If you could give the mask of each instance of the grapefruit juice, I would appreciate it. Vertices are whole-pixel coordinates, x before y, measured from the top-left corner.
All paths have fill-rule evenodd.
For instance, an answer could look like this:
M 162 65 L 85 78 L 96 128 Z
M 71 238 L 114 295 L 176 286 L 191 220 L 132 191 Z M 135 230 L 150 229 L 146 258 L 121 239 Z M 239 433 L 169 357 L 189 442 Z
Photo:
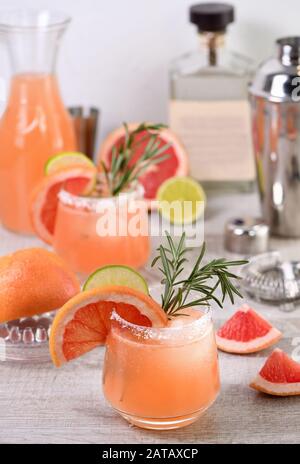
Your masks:
M 70 266 L 74 271 L 86 276 L 101 266 L 117 264 L 139 268 L 146 264 L 150 253 L 150 247 L 148 231 L 148 215 L 144 202 L 139 203 L 139 208 L 135 208 L 127 201 L 131 195 L 123 194 L 124 203 L 117 198 L 112 198 L 79 197 L 62 190 L 59 195 L 59 200 L 54 233 L 54 249 Z M 130 229 L 130 223 L 138 224 L 133 233 Z M 135 194 L 139 196 L 139 191 L 135 191 L 131 199 L 134 203 Z
M 66 151 L 74 151 L 76 147 L 74 129 L 69 115 L 62 102 L 54 74 L 32 73 L 17 74 L 12 78 L 11 87 L 7 108 L 0 122 L 0 218 L 6 227 L 17 232 L 31 233 L 32 229 L 28 209 L 31 194 L 34 187 L 44 174 L 44 166 L 49 157 L 59 152 Z
M 214 401 L 218 394 L 220 386 L 216 343 L 210 311 L 204 312 L 189 309 L 189 315 L 174 319 L 167 328 L 157 329 L 142 327 L 131 324 L 123 320 L 115 312 L 112 327 L 107 339 L 103 381 L 104 392 L 107 399 L 116 411 L 133 424 L 144 428 L 155 429 L 169 429 L 187 426 L 196 420 Z

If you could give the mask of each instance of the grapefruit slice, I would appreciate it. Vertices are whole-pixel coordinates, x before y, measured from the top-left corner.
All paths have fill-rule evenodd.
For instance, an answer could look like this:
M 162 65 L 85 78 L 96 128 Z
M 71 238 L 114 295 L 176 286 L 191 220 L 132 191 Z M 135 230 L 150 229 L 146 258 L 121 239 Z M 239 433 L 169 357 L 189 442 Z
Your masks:
M 119 286 L 107 286 L 109 287 L 98 288 L 82 292 L 71 299 L 57 312 L 52 327 L 50 337 L 50 351 L 53 362 L 56 366 L 60 366 L 64 363 L 76 358 L 82 355 L 98 346 L 105 344 L 107 335 L 110 329 L 111 323 L 111 315 L 114 310 L 124 319 L 134 324 L 148 327 L 162 327 L 167 325 L 168 320 L 167 316 L 159 304 L 156 303 L 151 297 L 131 288 Z
M 164 129 L 159 132 L 158 140 L 161 146 L 168 144 L 172 144 L 164 154 L 170 154 L 167 159 L 156 165 L 152 166 L 141 176 L 139 180 L 143 186 L 145 191 L 144 195 L 150 206 L 150 201 L 156 199 L 156 195 L 159 187 L 166 179 L 176 176 L 186 176 L 188 173 L 188 156 L 181 142 L 174 133 L 169 129 Z M 111 159 L 113 146 L 119 148 L 125 139 L 125 130 L 123 126 L 109 134 L 102 144 L 99 155 L 99 161 L 103 160 L 109 167 Z M 136 147 L 135 154 L 132 161 L 133 164 L 141 157 L 149 141 L 150 134 L 148 138 L 146 132 L 142 132 L 136 136 L 136 144 L 145 137 L 144 141 Z M 128 125 L 129 132 L 132 132 L 140 125 L 133 123 Z M 136 146 L 133 143 L 133 149 Z
M 71 166 L 47 176 L 37 185 L 33 192 L 31 200 L 31 216 L 33 227 L 37 235 L 46 243 L 51 244 L 53 238 L 58 200 L 58 194 L 62 187 L 74 194 L 88 194 L 94 187 L 96 179 L 96 168 L 82 167 L 71 167 Z
M 240 354 L 248 354 L 258 352 L 273 345 L 279 341 L 282 336 L 281 332 L 275 328 L 266 320 L 250 307 L 245 305 L 236 312 L 218 331 L 216 335 L 217 346 L 221 350 L 229 353 Z
M 257 376 L 251 383 L 249 387 L 264 393 L 276 396 L 293 396 L 300 395 L 300 364 L 289 357 L 286 353 L 279 349 L 276 349 L 270 356 Z

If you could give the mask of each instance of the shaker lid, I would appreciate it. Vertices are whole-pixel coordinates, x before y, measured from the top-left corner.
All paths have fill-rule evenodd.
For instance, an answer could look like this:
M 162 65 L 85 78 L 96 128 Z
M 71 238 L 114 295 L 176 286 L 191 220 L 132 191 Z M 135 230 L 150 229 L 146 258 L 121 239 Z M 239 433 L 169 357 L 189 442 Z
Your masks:
M 293 80 L 297 77 L 300 77 L 300 37 L 295 37 L 289 37 L 281 38 L 276 41 L 277 51 L 277 56 L 275 56 L 262 63 L 258 69 L 251 84 L 250 83 L 249 91 L 252 95 L 264 98 L 272 102 L 287 102 L 294 101 L 293 94 L 300 82 Z
M 227 26 L 234 21 L 234 8 L 232 5 L 224 3 L 213 3 L 203 3 L 191 6 L 190 9 L 190 22 L 197 25 L 199 31 L 210 32 L 220 32 L 226 30 Z

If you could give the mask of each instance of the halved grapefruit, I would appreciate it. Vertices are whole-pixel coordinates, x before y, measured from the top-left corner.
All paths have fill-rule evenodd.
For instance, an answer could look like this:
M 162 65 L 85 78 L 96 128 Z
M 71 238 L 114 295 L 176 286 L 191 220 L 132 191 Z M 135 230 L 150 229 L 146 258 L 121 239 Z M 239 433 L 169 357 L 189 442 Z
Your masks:
M 52 244 L 58 201 L 58 194 L 62 187 L 71 193 L 76 194 L 88 194 L 94 188 L 96 179 L 96 168 L 84 166 L 69 166 L 45 177 L 35 188 L 32 195 L 30 212 L 33 227 L 37 235 L 48 244 Z
M 145 190 L 145 199 L 150 201 L 156 199 L 156 195 L 159 187 L 165 180 L 174 176 L 186 176 L 188 173 L 188 155 L 183 145 L 176 135 L 169 129 L 164 129 L 159 132 L 158 140 L 161 146 L 171 144 L 165 153 L 170 155 L 167 159 L 156 165 L 152 166 L 141 176 L 140 181 Z M 109 167 L 111 159 L 113 146 L 119 148 L 125 139 L 125 128 L 122 126 L 109 134 L 102 144 L 99 155 L 98 161 L 103 160 Z M 136 136 L 136 143 L 139 143 L 141 139 L 145 137 L 145 140 L 136 147 L 135 154 L 132 161 L 134 163 L 143 153 L 150 138 L 145 131 Z M 127 126 L 130 133 L 134 130 L 141 124 L 132 123 Z M 133 143 L 133 150 L 135 146 Z
M 25 317 L 29 317 L 46 312 L 56 310 L 60 307 L 76 294 L 80 292 L 80 284 L 75 274 L 70 271 L 68 267 L 60 257 L 53 253 L 41 248 L 29 248 L 20 250 L 0 258 L 0 323 Z
M 258 352 L 273 345 L 279 341 L 282 336 L 282 333 L 274 327 L 266 320 L 250 307 L 246 305 L 244 305 L 219 329 L 216 335 L 217 346 L 221 350 L 229 353 L 240 354 L 248 354 Z
M 251 383 L 250 387 L 261 392 L 276 396 L 293 396 L 300 395 L 300 364 L 289 357 L 286 353 L 279 349 L 276 349 L 270 356 L 257 376 Z
M 78 357 L 98 346 L 105 344 L 106 338 L 111 326 L 111 315 L 113 310 L 117 312 L 122 318 L 132 323 L 148 327 L 162 327 L 167 325 L 168 319 L 161 306 L 154 301 L 151 297 L 141 292 L 131 288 L 119 286 L 107 286 L 109 287 L 97 288 L 82 292 L 71 299 L 57 312 L 52 327 L 50 337 L 50 351 L 54 365 L 59 366 L 66 362 Z

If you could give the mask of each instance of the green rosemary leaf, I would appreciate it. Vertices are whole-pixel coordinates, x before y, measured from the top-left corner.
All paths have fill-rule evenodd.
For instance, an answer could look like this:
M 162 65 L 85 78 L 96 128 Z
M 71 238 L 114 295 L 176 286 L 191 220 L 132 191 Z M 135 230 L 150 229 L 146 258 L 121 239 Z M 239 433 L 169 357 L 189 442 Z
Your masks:
M 177 312 L 171 317 L 190 317 L 189 314 L 182 313 L 178 312 Z
M 158 250 L 158 254 L 152 262 L 152 266 L 161 263 L 159 269 L 162 274 L 162 278 L 161 282 L 164 286 L 164 292 L 161 298 L 163 309 L 169 317 L 175 317 L 182 313 L 181 310 L 192 307 L 206 305 L 212 300 L 222 308 L 224 302 L 227 296 L 233 304 L 234 302 L 234 296 L 243 297 L 232 281 L 240 278 L 227 270 L 234 266 L 240 266 L 248 262 L 243 260 L 237 261 L 227 261 L 222 258 L 213 260 L 200 268 L 206 249 L 205 242 L 201 248 L 200 253 L 188 277 L 184 279 L 178 279 L 184 269 L 183 264 L 187 261 L 184 255 L 188 250 L 185 245 L 185 234 L 183 234 L 177 246 L 170 235 L 166 231 L 167 242 L 166 246 L 161 245 Z M 200 296 L 189 301 L 190 292 L 193 292 Z M 216 296 L 216 292 L 219 287 L 221 289 L 222 301 Z M 208 285 L 211 280 L 212 285 Z
M 184 250 L 185 246 L 186 233 L 184 231 L 181 237 L 180 241 L 178 245 L 178 253 L 180 253 Z M 171 239 L 172 240 L 171 236 L 168 234 Z
M 180 310 L 186 309 L 199 306 L 207 306 L 208 304 L 208 302 L 206 298 L 201 298 L 203 299 L 195 300 L 194 300 L 180 307 Z
M 112 176 L 114 176 L 122 169 L 122 165 L 124 162 L 124 158 L 121 156 L 118 157 L 116 154 L 113 154 L 112 160 L 111 171 Z
M 165 276 L 168 281 L 168 282 L 172 282 L 171 272 L 170 269 L 169 262 L 167 259 L 166 253 L 164 248 L 162 245 L 160 248 L 160 258 L 162 262 L 163 267 L 165 274 Z
M 200 254 L 198 258 L 190 275 L 190 279 L 196 274 L 198 270 L 204 256 L 206 250 L 206 246 L 205 242 L 204 242 L 201 249 Z
M 107 184 L 108 186 L 110 181 L 109 174 L 109 173 L 105 164 L 101 159 L 100 164 L 103 170 L 105 178 Z
M 160 258 L 160 256 L 156 256 L 153 260 L 151 264 L 151 267 L 154 267 Z
M 176 256 L 177 251 L 172 239 L 170 235 L 167 232 L 166 236 L 170 249 L 168 250 L 167 251 L 171 253 L 174 256 Z
M 128 125 L 125 121 L 123 124 L 125 131 L 125 146 L 128 146 L 130 143 L 130 135 L 128 127 Z
M 162 156 L 159 158 L 152 159 L 147 163 L 146 163 L 138 169 L 135 175 L 133 180 L 137 180 L 151 165 L 153 166 L 159 164 L 165 160 L 169 158 L 169 154 Z
M 234 286 L 230 283 L 229 284 L 231 288 L 233 293 L 234 293 L 238 296 L 242 298 L 243 298 L 243 297 L 239 290 Z
M 141 157 L 141 161 L 143 161 L 149 156 L 149 152 L 152 153 L 150 152 L 154 149 L 155 151 L 155 147 L 156 141 L 157 139 L 155 135 L 151 135 L 149 140 L 146 146 L 144 154 Z
M 106 166 L 104 162 L 103 161 L 103 160 L 100 161 L 101 167 L 102 167 L 105 174 L 108 174 L 108 171 Z
M 208 303 L 209 300 L 213 300 L 221 309 L 223 308 L 223 304 L 222 303 L 214 294 L 215 291 L 218 285 L 216 287 L 211 290 L 212 291 L 207 293 L 202 290 L 204 289 L 201 289 L 201 293 L 202 293 L 206 294 L 206 302 Z
M 107 184 L 110 191 L 111 195 L 115 196 L 129 187 L 133 182 L 138 181 L 139 177 L 152 165 L 159 164 L 171 155 L 165 153 L 171 144 L 161 144 L 158 139 L 159 133 L 166 126 L 162 124 L 150 124 L 142 123 L 134 130 L 130 131 L 128 125 L 124 123 L 125 136 L 123 141 L 118 147 L 114 146 L 112 152 L 112 157 L 110 167 L 106 165 L 104 171 Z M 142 155 L 133 163 L 136 149 L 149 138 L 147 145 L 143 151 Z M 139 136 L 145 131 L 146 136 Z M 109 180 L 106 174 L 109 173 Z

